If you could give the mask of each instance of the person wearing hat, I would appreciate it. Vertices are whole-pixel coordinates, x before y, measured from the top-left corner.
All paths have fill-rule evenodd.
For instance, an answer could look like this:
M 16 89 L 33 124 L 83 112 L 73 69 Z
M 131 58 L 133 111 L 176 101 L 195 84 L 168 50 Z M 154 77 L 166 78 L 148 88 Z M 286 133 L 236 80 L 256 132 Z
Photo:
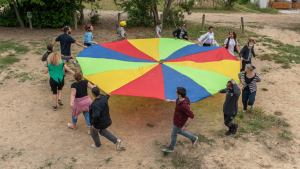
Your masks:
M 126 21 L 122 21 L 121 23 L 120 21 L 121 28 L 120 26 L 117 30 L 118 38 L 117 36 L 117 41 L 119 41 L 127 39 L 127 34 L 124 28 L 126 28 Z
M 200 38 L 198 40 L 197 44 L 201 44 L 203 46 L 219 46 L 219 44 L 215 41 L 214 37 L 213 28 L 211 25 L 209 28 L 209 32 L 208 32 L 205 34 L 200 36 Z
M 89 108 L 89 115 L 91 127 L 90 128 L 90 132 L 95 144 L 91 145 L 92 148 L 98 149 L 102 149 L 101 144 L 99 137 L 98 132 L 116 145 L 116 149 L 120 148 L 121 140 L 116 138 L 113 134 L 108 131 L 107 129 L 112 123 L 109 113 L 108 98 L 109 100 L 110 95 L 104 95 L 100 94 L 100 90 L 98 87 L 94 87 L 93 89 L 92 87 L 92 94 L 95 99 Z

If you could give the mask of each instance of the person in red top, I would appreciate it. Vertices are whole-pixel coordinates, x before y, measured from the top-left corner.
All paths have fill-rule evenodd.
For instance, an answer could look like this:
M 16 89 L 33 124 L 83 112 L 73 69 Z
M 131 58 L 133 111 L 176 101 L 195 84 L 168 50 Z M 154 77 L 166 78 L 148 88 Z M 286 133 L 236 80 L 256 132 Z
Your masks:
M 162 150 L 165 152 L 174 152 L 174 148 L 176 143 L 178 133 L 190 139 L 193 147 L 196 143 L 198 139 L 198 137 L 192 135 L 187 132 L 186 131 L 189 124 L 194 117 L 194 113 L 189 109 L 190 101 L 188 97 L 186 97 L 186 89 L 182 87 L 177 87 L 176 95 L 179 97 L 175 100 L 171 100 L 167 99 L 166 101 L 171 102 L 175 102 L 176 104 L 174 116 L 173 121 L 173 129 L 171 135 L 171 142 L 169 147 L 165 149 Z

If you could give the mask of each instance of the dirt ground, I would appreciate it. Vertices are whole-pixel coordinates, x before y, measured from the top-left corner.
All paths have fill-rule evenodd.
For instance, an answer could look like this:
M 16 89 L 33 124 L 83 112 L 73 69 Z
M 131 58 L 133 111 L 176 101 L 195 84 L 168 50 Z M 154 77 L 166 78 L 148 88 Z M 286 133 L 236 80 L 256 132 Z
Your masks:
M 172 156 L 163 157 L 162 148 L 170 142 L 170 135 L 172 128 L 172 121 L 174 110 L 174 104 L 157 99 L 125 96 L 111 96 L 109 101 L 110 107 L 110 112 L 113 124 L 107 129 L 122 140 L 121 151 L 116 151 L 114 145 L 104 138 L 100 136 L 103 146 L 103 150 L 95 150 L 90 147 L 93 142 L 92 138 L 87 134 L 88 129 L 82 113 L 79 117 L 77 130 L 70 130 L 66 124 L 71 122 L 71 110 L 69 106 L 70 92 L 70 86 L 74 79 L 69 73 L 66 76 L 62 99 L 64 105 L 59 107 L 55 113 L 52 109 L 52 101 L 49 83 L 49 76 L 42 73 L 46 65 L 40 61 L 41 56 L 34 54 L 34 47 L 31 47 L 31 52 L 21 57 L 21 61 L 10 66 L 10 70 L 17 72 L 31 72 L 37 78 L 20 83 L 18 78 L 6 79 L 0 87 L 1 126 L 0 135 L 0 168 L 80 168 L 175 168 L 171 164 Z M 299 114 L 300 106 L 298 102 L 300 95 L 300 65 L 292 64 L 292 69 L 282 69 L 280 64 L 276 64 L 272 61 L 262 61 L 258 60 L 253 63 L 257 68 L 257 72 L 263 81 L 258 84 L 258 89 L 255 106 L 261 107 L 268 113 L 281 112 L 280 116 L 286 119 L 291 125 L 290 129 L 294 138 L 290 141 L 283 141 L 277 138 L 276 128 L 268 133 L 271 139 L 265 140 L 267 144 L 273 146 L 272 150 L 262 143 L 257 141 L 253 135 L 249 133 L 249 141 L 245 141 L 231 137 L 221 137 L 217 134 L 219 130 L 224 130 L 222 108 L 225 97 L 219 94 L 190 105 L 195 117 L 188 128 L 189 133 L 199 133 L 215 140 L 212 146 L 202 143 L 197 143 L 193 149 L 185 137 L 179 136 L 177 140 L 183 142 L 175 148 L 178 155 L 193 158 L 199 157 L 197 162 L 203 168 L 228 168 L 232 169 L 243 168 L 251 169 L 260 168 L 283 168 L 287 169 L 300 168 L 300 139 Z M 245 14 L 247 21 L 257 22 L 265 25 L 263 29 L 256 33 L 273 37 L 277 35 L 279 40 L 285 43 L 289 43 L 289 39 L 296 43 L 300 38 L 300 33 L 286 34 L 273 26 L 275 21 L 280 24 L 300 23 L 300 17 L 290 14 L 271 15 L 253 14 Z M 0 27 L 0 40 L 7 40 L 19 42 L 25 45 L 31 45 L 27 42 L 34 41 L 52 40 L 60 34 L 61 30 L 34 30 L 15 28 L 6 28 Z M 102 43 L 116 40 L 115 21 L 111 22 L 103 16 L 103 24 L 95 29 L 94 35 L 99 38 L 98 42 Z M 210 14 L 206 17 L 209 22 L 238 22 L 243 14 Z M 129 39 L 143 36 L 149 29 L 134 28 L 128 31 Z M 72 31 L 72 36 L 81 42 L 84 31 Z M 77 54 L 83 49 L 73 45 L 73 53 Z M 261 67 L 271 67 L 270 72 L 266 73 L 261 72 Z M 202 14 L 193 14 L 190 20 L 199 19 Z M 8 72 L 4 70 L 0 75 L 0 79 L 4 79 Z M 268 32 L 270 26 L 273 33 Z M 74 69 L 79 70 L 72 65 L 69 66 Z M 261 91 L 265 87 L 269 91 Z M 240 100 L 239 106 L 241 110 L 242 105 Z M 153 127 L 146 125 L 151 123 Z

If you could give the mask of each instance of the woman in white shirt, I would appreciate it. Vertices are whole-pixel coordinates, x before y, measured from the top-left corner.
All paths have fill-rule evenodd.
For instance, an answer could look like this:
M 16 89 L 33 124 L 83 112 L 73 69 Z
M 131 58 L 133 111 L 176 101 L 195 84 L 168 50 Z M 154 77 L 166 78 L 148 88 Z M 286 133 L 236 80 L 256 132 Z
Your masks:
M 205 34 L 201 36 L 200 37 L 198 40 L 199 42 L 196 43 L 199 44 L 199 43 L 203 46 L 219 46 L 219 45 L 214 39 L 213 27 L 211 25 L 209 28 L 209 32 L 208 32 Z
M 226 39 L 224 43 L 224 47 L 228 50 L 230 54 L 234 56 L 234 52 L 240 53 L 239 50 L 238 46 L 237 37 L 236 33 L 234 31 L 230 31 L 229 33 L 230 37 Z

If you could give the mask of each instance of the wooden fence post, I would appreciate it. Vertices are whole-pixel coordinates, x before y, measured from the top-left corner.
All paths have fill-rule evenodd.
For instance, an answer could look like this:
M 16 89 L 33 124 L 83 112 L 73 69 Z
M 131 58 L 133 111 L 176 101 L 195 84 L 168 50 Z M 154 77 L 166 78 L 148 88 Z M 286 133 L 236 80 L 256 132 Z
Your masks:
M 244 24 L 243 17 L 241 17 L 242 29 L 242 33 L 246 33 L 244 31 Z
M 118 13 L 118 24 L 119 26 L 117 27 L 120 27 L 120 24 L 121 20 L 120 22 L 121 17 L 120 19 L 121 15 L 122 14 Z
M 74 16 L 74 25 L 76 31 L 77 29 L 77 16 L 75 11 Z
M 202 30 L 200 31 L 204 31 L 204 27 L 205 19 L 205 14 L 203 14 L 202 21 Z

